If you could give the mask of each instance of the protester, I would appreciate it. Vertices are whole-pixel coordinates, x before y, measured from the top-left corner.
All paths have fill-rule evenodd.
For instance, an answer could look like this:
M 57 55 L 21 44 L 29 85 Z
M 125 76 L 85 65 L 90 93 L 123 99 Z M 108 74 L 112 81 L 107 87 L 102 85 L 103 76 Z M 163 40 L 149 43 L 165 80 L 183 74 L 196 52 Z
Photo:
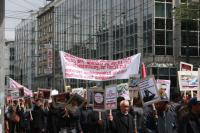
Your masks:
M 89 133 L 89 124 L 88 117 L 91 112 L 92 114 L 92 109 L 88 107 L 88 105 L 86 101 L 80 109 L 80 121 L 81 129 L 80 133 L 82 132 L 83 133 Z
M 119 112 L 113 117 L 111 113 L 108 118 L 109 118 L 110 124 L 110 128 L 113 133 L 134 133 L 135 126 L 134 125 L 134 119 L 129 113 L 129 102 L 125 100 L 123 100 L 122 102 L 121 100 L 120 107 L 120 112 Z
M 106 112 L 103 112 L 93 111 L 88 115 L 89 127 L 89 133 L 107 133 L 108 131 L 108 123 L 107 116 Z
M 41 99 L 36 99 L 34 108 L 33 109 L 32 113 L 33 119 L 31 123 L 32 129 L 31 128 L 32 133 L 42 133 L 45 131 L 44 127 L 45 129 L 44 124 L 44 120 L 45 114 L 42 108 L 43 104 L 42 106 L 42 102 Z
M 183 121 L 182 121 L 180 126 L 179 127 L 179 133 L 199 133 L 200 131 L 200 102 L 199 100 L 198 102 L 196 97 L 192 98 L 191 98 L 188 104 L 189 112 L 184 116 Z

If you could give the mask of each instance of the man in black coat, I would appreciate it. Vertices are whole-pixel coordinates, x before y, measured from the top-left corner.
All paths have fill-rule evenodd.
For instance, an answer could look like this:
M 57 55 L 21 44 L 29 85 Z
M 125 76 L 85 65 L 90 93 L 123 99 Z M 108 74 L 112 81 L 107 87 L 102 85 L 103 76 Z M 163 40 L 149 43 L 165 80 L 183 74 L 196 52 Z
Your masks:
M 110 126 L 111 131 L 114 133 L 134 133 L 135 126 L 134 125 L 134 119 L 129 113 L 129 102 L 125 100 L 123 100 L 122 102 L 121 100 L 120 107 L 120 112 L 117 112 L 117 113 L 113 118 L 112 114 L 109 114 L 109 118 L 108 118 L 110 122 L 109 126 Z
M 42 103 L 40 99 L 37 99 L 36 102 L 35 106 L 32 112 L 33 120 L 31 123 L 32 128 L 31 132 L 32 130 L 32 133 L 40 133 L 44 132 L 44 119 L 45 115 L 44 117 L 45 114 L 42 108 Z

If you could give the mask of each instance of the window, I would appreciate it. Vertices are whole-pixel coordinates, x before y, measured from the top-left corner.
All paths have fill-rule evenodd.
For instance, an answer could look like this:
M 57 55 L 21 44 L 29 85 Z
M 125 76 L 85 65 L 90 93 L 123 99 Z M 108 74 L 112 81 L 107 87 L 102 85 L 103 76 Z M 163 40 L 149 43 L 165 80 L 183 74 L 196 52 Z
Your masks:
M 166 3 L 166 16 L 167 18 L 171 18 L 172 16 L 172 4 L 170 4 Z
M 155 31 L 155 45 L 165 45 L 165 32 L 163 31 Z
M 173 24 L 172 19 L 166 19 L 166 29 L 168 30 L 172 30 L 172 26 Z
M 173 41 L 172 37 L 173 39 L 172 35 L 172 31 L 167 31 L 166 34 L 166 45 L 171 45 L 172 47 Z
M 164 3 L 156 3 L 155 6 L 155 10 L 156 8 L 155 12 L 155 16 L 158 17 L 165 17 L 165 9 L 164 11 L 165 8 Z
M 155 28 L 158 29 L 165 29 L 165 19 L 156 18 L 155 21 Z
M 155 49 L 155 54 L 158 55 L 165 55 L 165 47 L 163 46 L 156 46 Z

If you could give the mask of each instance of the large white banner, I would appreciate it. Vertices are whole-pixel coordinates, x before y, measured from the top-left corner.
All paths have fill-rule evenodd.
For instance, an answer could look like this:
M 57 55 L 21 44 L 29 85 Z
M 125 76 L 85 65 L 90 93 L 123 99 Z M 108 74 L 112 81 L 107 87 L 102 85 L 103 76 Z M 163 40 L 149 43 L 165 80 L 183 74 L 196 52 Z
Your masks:
M 65 78 L 74 79 L 91 80 L 98 81 L 102 81 L 118 79 L 129 79 L 130 74 L 138 74 L 139 70 L 140 60 L 141 55 L 140 53 L 130 57 L 118 60 L 97 60 L 85 59 L 74 56 L 69 54 L 62 51 L 60 51 L 61 63 L 62 63 L 63 77 Z

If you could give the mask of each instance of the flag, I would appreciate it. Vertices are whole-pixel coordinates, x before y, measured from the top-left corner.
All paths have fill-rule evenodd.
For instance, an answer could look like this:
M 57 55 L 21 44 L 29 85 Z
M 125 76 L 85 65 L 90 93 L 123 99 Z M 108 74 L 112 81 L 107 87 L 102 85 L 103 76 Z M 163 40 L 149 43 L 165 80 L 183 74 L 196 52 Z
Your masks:
M 142 79 L 146 78 L 147 76 L 146 68 L 144 63 L 142 63 Z
M 25 96 L 31 96 L 32 98 L 32 90 L 31 90 L 20 84 L 11 78 L 9 78 L 9 88 L 16 91 L 17 90 L 18 92 L 21 87 L 22 89 L 23 87 L 24 91 Z

